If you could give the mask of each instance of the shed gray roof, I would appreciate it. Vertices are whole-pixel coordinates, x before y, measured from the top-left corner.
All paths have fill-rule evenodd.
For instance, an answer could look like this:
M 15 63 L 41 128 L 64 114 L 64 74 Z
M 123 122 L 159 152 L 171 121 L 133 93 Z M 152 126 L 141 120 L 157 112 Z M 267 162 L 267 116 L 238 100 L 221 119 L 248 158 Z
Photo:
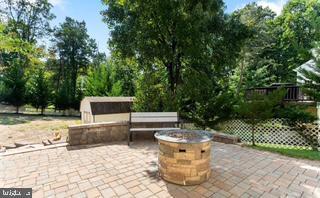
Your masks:
M 82 100 L 85 100 L 89 102 L 132 102 L 134 99 L 134 97 L 86 97 Z

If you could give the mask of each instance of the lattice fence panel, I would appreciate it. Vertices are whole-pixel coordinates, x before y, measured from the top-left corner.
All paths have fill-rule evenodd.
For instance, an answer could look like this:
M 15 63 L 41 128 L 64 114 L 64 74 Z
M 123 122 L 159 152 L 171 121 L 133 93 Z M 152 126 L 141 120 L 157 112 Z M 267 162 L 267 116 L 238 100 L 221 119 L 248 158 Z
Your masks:
M 296 146 L 309 147 L 309 143 L 297 132 L 290 128 L 282 124 L 282 119 L 272 119 L 261 125 L 256 128 L 255 138 L 257 143 L 279 144 L 282 145 Z M 226 133 L 237 135 L 241 138 L 242 142 L 251 142 L 251 126 L 247 124 L 241 120 L 237 119 L 227 121 L 222 124 L 225 134 Z M 306 132 L 312 134 L 313 137 L 318 139 L 319 144 L 320 142 L 320 126 L 317 124 L 313 124 L 306 129 Z

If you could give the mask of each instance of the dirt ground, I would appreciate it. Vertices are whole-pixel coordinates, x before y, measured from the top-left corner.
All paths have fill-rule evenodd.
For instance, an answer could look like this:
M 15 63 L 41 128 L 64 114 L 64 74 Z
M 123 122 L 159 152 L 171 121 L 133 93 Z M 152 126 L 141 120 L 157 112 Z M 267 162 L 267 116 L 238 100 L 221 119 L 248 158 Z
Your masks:
M 13 145 L 15 141 L 16 142 L 41 143 L 45 139 L 53 139 L 55 132 L 60 132 L 62 136 L 62 140 L 66 140 L 67 134 L 67 127 L 70 125 L 80 124 L 81 122 L 80 118 L 76 117 L 65 117 L 49 116 L 27 115 L 5 114 L 0 114 L 0 145 L 5 146 Z

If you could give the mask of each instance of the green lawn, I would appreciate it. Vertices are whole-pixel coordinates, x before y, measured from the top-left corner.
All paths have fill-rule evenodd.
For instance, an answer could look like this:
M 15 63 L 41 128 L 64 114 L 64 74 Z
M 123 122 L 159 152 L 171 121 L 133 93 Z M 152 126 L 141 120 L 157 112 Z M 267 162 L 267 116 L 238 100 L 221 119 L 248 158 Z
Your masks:
M 247 147 L 253 148 L 258 150 L 267 151 L 275 153 L 278 153 L 287 156 L 295 158 L 299 158 L 313 160 L 320 160 L 320 151 L 316 151 L 301 149 L 289 148 L 273 146 L 260 145 L 254 146 L 250 145 Z

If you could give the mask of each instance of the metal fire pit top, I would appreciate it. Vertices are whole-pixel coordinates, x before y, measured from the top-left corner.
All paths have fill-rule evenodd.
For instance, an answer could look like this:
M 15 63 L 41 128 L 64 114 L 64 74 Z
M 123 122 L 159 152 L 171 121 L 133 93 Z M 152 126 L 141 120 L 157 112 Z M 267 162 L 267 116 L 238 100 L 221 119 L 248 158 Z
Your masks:
M 155 138 L 156 138 L 159 140 L 170 142 L 179 143 L 202 143 L 210 141 L 213 139 L 213 136 L 211 132 L 200 130 L 170 130 L 168 131 L 162 131 L 158 132 L 155 134 Z

